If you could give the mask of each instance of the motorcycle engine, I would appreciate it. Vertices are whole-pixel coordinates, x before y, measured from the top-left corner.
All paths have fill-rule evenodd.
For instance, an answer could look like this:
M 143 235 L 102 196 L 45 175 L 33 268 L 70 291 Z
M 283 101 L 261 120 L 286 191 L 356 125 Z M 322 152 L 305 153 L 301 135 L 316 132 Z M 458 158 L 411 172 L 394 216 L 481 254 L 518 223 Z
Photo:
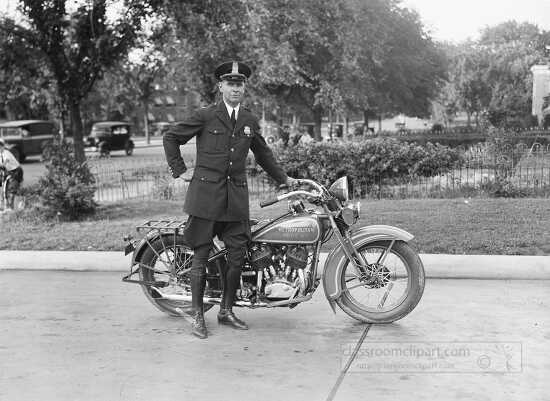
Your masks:
M 313 252 L 313 248 L 301 245 L 274 245 L 262 243 L 258 243 L 253 245 L 250 250 L 250 261 L 253 268 L 259 272 L 262 272 L 263 293 L 267 299 L 274 300 L 284 300 L 297 295 L 304 295 L 311 281 L 311 267 L 308 263 L 309 252 Z

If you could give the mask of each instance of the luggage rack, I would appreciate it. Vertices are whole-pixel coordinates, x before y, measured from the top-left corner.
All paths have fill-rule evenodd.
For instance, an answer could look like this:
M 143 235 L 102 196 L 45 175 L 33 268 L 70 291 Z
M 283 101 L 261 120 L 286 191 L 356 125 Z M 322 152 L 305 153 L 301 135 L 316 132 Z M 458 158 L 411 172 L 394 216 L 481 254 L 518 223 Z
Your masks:
M 184 229 L 186 222 L 181 220 L 150 220 L 136 226 L 136 231 L 139 233 L 149 232 L 157 230 L 160 232 L 173 232 L 176 234 L 180 231 Z

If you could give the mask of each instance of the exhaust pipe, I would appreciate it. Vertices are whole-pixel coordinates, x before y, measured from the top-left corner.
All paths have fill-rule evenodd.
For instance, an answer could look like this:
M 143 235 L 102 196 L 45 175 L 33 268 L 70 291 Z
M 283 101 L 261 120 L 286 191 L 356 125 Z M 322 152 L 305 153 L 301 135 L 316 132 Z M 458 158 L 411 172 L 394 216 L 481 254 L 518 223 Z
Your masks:
M 158 288 L 151 286 L 152 297 L 155 299 L 160 299 L 178 302 L 186 302 L 191 303 L 192 299 L 191 295 L 183 294 L 168 294 L 164 293 Z M 271 305 L 264 302 L 260 302 L 252 303 L 249 301 L 236 300 L 234 306 L 255 308 L 258 307 L 266 307 Z M 221 304 L 221 298 L 207 297 L 203 297 L 203 302 L 209 304 Z
M 284 300 L 271 302 L 258 302 L 252 303 L 249 301 L 236 300 L 233 306 L 254 308 L 263 307 L 279 307 L 308 301 L 312 298 L 312 294 L 306 294 L 308 295 L 294 297 L 288 300 Z M 152 296 L 156 299 L 160 299 L 178 302 L 187 302 L 191 303 L 192 299 L 191 295 L 181 294 L 165 294 L 159 289 L 151 285 Z M 221 298 L 203 297 L 203 302 L 210 304 L 221 304 Z

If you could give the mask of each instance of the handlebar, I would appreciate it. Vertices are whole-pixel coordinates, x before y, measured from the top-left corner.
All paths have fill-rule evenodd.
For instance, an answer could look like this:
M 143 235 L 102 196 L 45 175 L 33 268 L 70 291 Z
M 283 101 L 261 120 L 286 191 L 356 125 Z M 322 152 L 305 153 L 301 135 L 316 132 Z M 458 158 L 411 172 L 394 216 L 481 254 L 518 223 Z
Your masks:
M 261 201 L 260 203 L 260 207 L 262 208 L 273 204 L 278 202 L 279 201 L 278 197 L 275 197 L 273 198 Z
M 323 193 L 324 187 L 312 180 L 304 179 L 300 179 L 296 181 L 298 185 L 302 185 L 306 184 L 314 187 L 319 192 L 312 192 L 301 190 L 292 191 L 260 202 L 260 207 L 265 207 L 273 204 L 293 196 L 299 196 L 315 198 L 319 198 Z

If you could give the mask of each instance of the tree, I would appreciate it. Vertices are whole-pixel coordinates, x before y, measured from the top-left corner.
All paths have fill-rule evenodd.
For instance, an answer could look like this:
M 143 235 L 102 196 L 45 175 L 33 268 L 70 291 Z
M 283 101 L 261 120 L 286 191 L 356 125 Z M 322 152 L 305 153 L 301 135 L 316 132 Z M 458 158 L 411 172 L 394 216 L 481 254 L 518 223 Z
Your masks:
M 152 10 L 146 3 L 132 1 L 126 4 L 123 17 L 112 23 L 107 16 L 107 0 L 94 0 L 78 6 L 74 12 L 67 11 L 66 0 L 20 0 L 22 13 L 27 17 L 30 28 L 18 27 L 18 34 L 25 38 L 32 47 L 42 52 L 57 86 L 57 93 L 64 108 L 69 114 L 71 131 L 74 141 L 75 158 L 79 161 L 85 161 L 81 112 L 81 104 L 105 70 L 113 66 L 125 55 L 136 39 L 143 17 Z
M 532 77 L 530 71 L 531 66 L 544 61 L 544 48 L 550 36 L 548 32 L 543 32 L 535 25 L 510 21 L 483 30 L 480 40 L 473 42 L 466 42 L 454 48 L 448 46 L 447 51 L 450 59 L 449 80 L 452 89 L 449 93 L 456 93 L 456 103 L 468 114 L 468 125 L 473 114 L 476 119 L 476 125 L 479 125 L 479 116 L 485 115 L 490 123 L 498 127 L 525 127 L 530 125 L 532 121 L 531 117 Z
M 487 109 L 489 121 L 495 126 L 504 127 L 525 127 L 531 125 L 532 79 L 530 68 L 534 65 L 545 61 L 544 52 L 545 48 L 545 34 L 535 25 L 528 23 L 519 23 L 511 21 L 483 30 L 479 44 L 490 56 L 485 78 L 491 88 L 491 96 Z
M 349 108 L 363 112 L 366 125 L 369 115 L 394 115 L 400 113 L 422 117 L 429 115 L 432 101 L 436 97 L 446 77 L 447 62 L 444 52 L 427 34 L 417 13 L 401 6 L 398 1 L 364 1 L 349 0 L 354 16 L 349 25 L 344 56 L 347 60 L 346 87 L 346 102 Z
M 166 0 L 164 10 L 175 27 L 175 33 L 180 42 L 182 53 L 180 60 L 189 62 L 183 67 L 188 76 L 196 78 L 194 88 L 207 102 L 213 102 L 217 94 L 214 70 L 219 63 L 228 60 L 238 59 L 248 62 L 245 51 L 248 45 L 247 36 L 248 28 L 246 7 L 249 0 L 226 0 L 222 1 L 212 0 Z
M 344 42 L 345 22 L 352 16 L 344 0 L 333 1 L 325 0 L 278 0 L 264 2 L 262 13 L 255 21 L 252 31 L 257 33 L 255 38 L 258 44 L 257 58 L 258 62 L 257 68 L 261 85 L 269 92 L 285 103 L 300 107 L 305 107 L 311 114 L 315 123 L 314 134 L 317 140 L 321 140 L 321 123 L 324 113 L 329 110 L 343 110 L 344 104 L 341 89 L 338 85 L 341 81 Z
M 40 54 L 30 50 L 24 38 L 14 35 L 14 21 L 7 18 L 0 21 L 0 108 L 5 117 L 12 119 L 26 119 L 31 118 L 46 119 L 48 115 L 48 109 L 53 102 L 50 85 L 50 74 L 42 68 L 44 61 Z

